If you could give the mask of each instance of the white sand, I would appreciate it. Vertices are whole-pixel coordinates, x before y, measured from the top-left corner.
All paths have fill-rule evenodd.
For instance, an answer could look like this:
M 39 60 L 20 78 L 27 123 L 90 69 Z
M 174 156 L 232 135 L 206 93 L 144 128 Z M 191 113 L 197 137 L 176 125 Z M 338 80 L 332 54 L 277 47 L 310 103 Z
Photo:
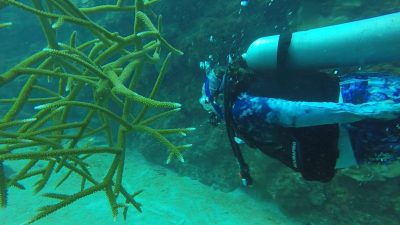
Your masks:
M 112 217 L 108 203 L 104 193 L 100 192 L 87 198 L 82 199 L 67 207 L 35 223 L 42 225 L 117 225 L 121 224 L 138 225 L 259 225 L 299 225 L 283 215 L 274 204 L 257 200 L 251 197 L 240 189 L 230 193 L 224 193 L 186 177 L 182 177 L 162 167 L 147 163 L 140 155 L 131 153 L 127 158 L 128 164 L 125 171 L 125 187 L 131 191 L 142 189 L 146 190 L 137 198 L 143 205 L 143 213 L 139 213 L 131 207 L 128 212 L 128 217 L 125 222 L 120 214 L 115 222 Z M 5 209 L 0 209 L 0 225 L 19 225 L 35 214 L 37 208 L 47 204 L 48 200 L 38 195 L 32 197 L 31 190 L 23 191 L 12 188 L 9 192 L 9 206 Z M 56 190 L 61 193 L 73 189 L 74 183 L 79 186 L 79 180 L 71 180 L 68 185 Z M 102 169 L 101 158 L 90 170 Z

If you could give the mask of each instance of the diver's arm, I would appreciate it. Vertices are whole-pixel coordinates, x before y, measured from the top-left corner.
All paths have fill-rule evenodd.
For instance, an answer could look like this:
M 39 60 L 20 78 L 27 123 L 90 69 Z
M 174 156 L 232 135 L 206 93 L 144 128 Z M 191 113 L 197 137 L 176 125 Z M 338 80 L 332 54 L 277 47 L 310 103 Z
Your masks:
M 365 119 L 396 119 L 400 114 L 400 104 L 397 104 L 391 101 L 377 102 L 372 102 L 360 104 L 324 102 L 314 102 L 292 101 L 270 98 L 265 98 L 266 104 L 270 109 L 268 113 L 266 114 L 267 122 L 278 124 L 285 127 L 302 127 L 322 125 L 328 124 L 347 123 L 356 122 Z
M 303 127 L 329 124 L 346 123 L 356 122 L 365 119 L 396 119 L 400 114 L 400 105 L 389 101 L 379 102 L 372 102 L 355 105 L 350 103 L 316 102 L 290 101 L 276 98 L 257 97 L 246 95 L 241 95 L 235 103 L 234 109 L 234 115 L 238 120 L 245 121 L 253 121 L 255 117 L 259 126 L 263 123 L 278 125 L 285 127 Z

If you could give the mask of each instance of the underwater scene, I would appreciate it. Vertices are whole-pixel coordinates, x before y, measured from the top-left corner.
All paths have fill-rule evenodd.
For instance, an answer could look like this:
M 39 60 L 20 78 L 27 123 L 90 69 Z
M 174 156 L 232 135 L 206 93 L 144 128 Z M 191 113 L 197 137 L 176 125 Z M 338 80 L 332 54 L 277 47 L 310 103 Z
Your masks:
M 0 0 L 0 225 L 36 224 L 41 225 L 279 225 L 399 225 L 400 218 L 400 0 L 179 0 Z

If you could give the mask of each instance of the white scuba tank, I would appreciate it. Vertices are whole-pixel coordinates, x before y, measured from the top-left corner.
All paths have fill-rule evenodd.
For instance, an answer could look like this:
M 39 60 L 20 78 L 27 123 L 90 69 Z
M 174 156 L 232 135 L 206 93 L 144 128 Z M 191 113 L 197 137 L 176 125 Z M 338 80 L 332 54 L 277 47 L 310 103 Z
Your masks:
M 291 69 L 322 69 L 345 66 L 360 66 L 370 64 L 387 62 L 400 61 L 400 12 L 358 21 L 303 31 L 293 33 L 286 61 L 286 66 Z M 242 56 L 250 68 L 259 71 L 275 70 L 277 66 L 277 59 L 279 35 L 274 35 L 260 38 L 253 42 Z

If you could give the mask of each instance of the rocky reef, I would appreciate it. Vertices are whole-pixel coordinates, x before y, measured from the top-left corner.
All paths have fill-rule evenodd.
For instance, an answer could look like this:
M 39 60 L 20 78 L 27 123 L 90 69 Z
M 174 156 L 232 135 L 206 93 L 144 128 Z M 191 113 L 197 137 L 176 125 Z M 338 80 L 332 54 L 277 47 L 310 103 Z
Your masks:
M 399 11 L 400 0 L 380 2 L 370 0 L 332 1 L 328 0 L 320 1 L 315 0 L 297 1 L 251 1 L 248 7 L 241 9 L 237 1 L 180 1 L 166 0 L 158 6 L 157 10 L 164 15 L 170 26 L 165 31 L 166 36 L 188 53 L 186 57 L 178 59 L 171 66 L 173 73 L 180 77 L 180 83 L 171 81 L 165 94 L 179 99 L 188 108 L 182 109 L 182 114 L 165 123 L 186 124 L 198 128 L 196 135 L 188 138 L 194 147 L 186 156 L 187 165 L 170 165 L 168 166 L 183 175 L 189 176 L 213 187 L 227 191 L 240 187 L 240 182 L 237 174 L 238 170 L 225 135 L 223 126 L 213 127 L 208 124 L 208 115 L 203 112 L 198 103 L 204 72 L 198 66 L 200 61 L 208 60 L 214 65 L 227 65 L 227 54 L 242 54 L 251 42 L 261 36 L 276 34 L 288 30 L 297 31 L 357 20 Z M 319 225 L 337 224 L 397 224 L 400 219 L 398 199 L 396 193 L 400 181 L 398 176 L 378 178 L 376 172 L 366 171 L 352 175 L 339 173 L 330 184 L 321 184 L 305 181 L 290 170 L 253 149 L 244 149 L 255 180 L 255 186 L 248 194 L 277 202 L 286 213 L 307 223 Z M 400 74 L 399 64 L 390 64 L 369 66 L 362 69 Z M 163 163 L 147 150 L 141 150 L 148 159 L 158 163 Z M 173 92 L 182 85 L 185 92 Z M 350 72 L 359 68 L 344 68 Z

